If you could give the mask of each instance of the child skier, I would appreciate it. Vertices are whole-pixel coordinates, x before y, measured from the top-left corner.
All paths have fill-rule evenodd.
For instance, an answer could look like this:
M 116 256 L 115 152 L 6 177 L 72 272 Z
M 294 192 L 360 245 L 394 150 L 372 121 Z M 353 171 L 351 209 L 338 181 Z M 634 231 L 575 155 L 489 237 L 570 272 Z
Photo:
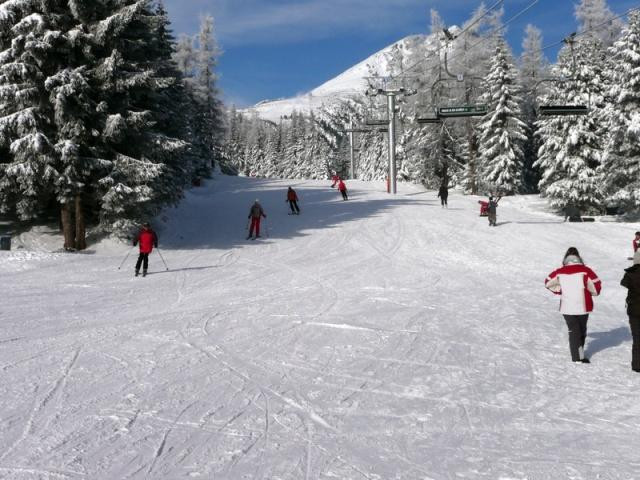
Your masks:
M 291 188 L 289 185 L 287 193 L 287 199 L 284 201 L 289 203 L 291 210 L 291 214 L 299 214 L 300 210 L 297 204 L 298 198 L 295 190 Z
M 587 333 L 587 323 L 589 314 L 593 309 L 593 296 L 599 295 L 601 291 L 601 282 L 595 273 L 588 267 L 584 263 L 575 247 L 570 247 L 563 258 L 563 266 L 553 271 L 545 280 L 545 287 L 557 295 L 561 295 L 560 310 L 564 317 L 569 331 L 569 342 L 572 361 L 586 363 L 590 363 L 589 359 L 584 357 L 584 346 Z
M 340 178 L 338 185 L 338 189 L 342 195 L 343 200 L 348 200 L 347 191 L 347 189 L 345 184 Z
M 135 246 L 139 245 L 139 256 L 135 266 L 135 276 L 138 277 L 141 265 L 143 268 L 143 277 L 147 276 L 148 264 L 148 257 L 154 247 L 158 248 L 158 238 L 155 232 L 151 228 L 150 223 L 144 222 L 141 230 L 137 237 L 134 239 L 133 244 Z
M 246 239 L 250 239 L 253 235 L 255 229 L 255 235 L 253 239 L 260 238 L 260 225 L 261 217 L 267 218 L 260 204 L 258 199 L 256 199 L 250 210 L 248 218 L 251 220 L 248 238 Z
M 487 210 L 488 210 L 488 214 L 489 226 L 497 226 L 496 219 L 497 221 L 497 209 L 498 203 L 501 198 L 501 195 L 496 198 L 490 195 Z

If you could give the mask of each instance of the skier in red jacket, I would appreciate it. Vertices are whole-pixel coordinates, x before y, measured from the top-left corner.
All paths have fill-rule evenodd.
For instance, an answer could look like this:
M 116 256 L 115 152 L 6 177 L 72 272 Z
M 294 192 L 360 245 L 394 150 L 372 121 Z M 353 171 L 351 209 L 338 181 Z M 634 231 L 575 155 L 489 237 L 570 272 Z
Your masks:
M 338 185 L 338 189 L 342 195 L 343 200 L 348 200 L 347 191 L 347 189 L 345 184 L 340 178 Z
M 632 242 L 634 253 L 638 251 L 638 249 L 640 246 L 640 231 L 636 231 L 638 232 L 635 232 L 635 237 Z
M 148 268 L 148 256 L 152 251 L 154 246 L 158 248 L 158 238 L 155 232 L 151 228 L 150 223 L 146 222 L 142 224 L 142 229 L 136 238 L 134 239 L 133 244 L 135 246 L 139 244 L 140 253 L 135 268 L 135 276 L 139 275 L 141 264 L 143 267 L 143 277 L 146 276 Z
M 331 188 L 334 188 L 338 182 L 342 181 L 341 180 L 340 176 L 336 173 L 335 172 L 332 176 L 332 182 Z
M 300 210 L 297 204 L 298 198 L 295 190 L 291 188 L 289 185 L 287 193 L 287 198 L 285 201 L 289 203 L 291 210 L 291 214 L 299 214 Z

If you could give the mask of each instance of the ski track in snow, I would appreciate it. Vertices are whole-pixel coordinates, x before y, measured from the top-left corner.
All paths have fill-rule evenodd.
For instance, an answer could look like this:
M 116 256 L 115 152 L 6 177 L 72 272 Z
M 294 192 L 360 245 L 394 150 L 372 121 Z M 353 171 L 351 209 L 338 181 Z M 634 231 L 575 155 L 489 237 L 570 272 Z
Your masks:
M 616 223 L 568 224 L 541 209 L 538 197 L 503 198 L 498 211 L 498 227 L 490 229 L 478 213 L 477 197 L 449 196 L 450 209 L 442 209 L 435 193 L 400 183 L 396 197 L 383 193 L 383 183 L 349 181 L 351 200 L 343 202 L 327 182 L 262 180 L 221 177 L 189 192 L 181 205 L 164 213 L 160 229 L 160 248 L 170 270 L 154 252 L 147 278 L 132 278 L 133 254 L 121 271 L 117 267 L 130 247 L 113 243 L 89 256 L 24 250 L 0 253 L 0 271 L 5 295 L 0 316 L 0 479 L 167 479 L 190 478 L 291 480 L 500 479 L 583 479 L 624 480 L 639 478 L 640 462 L 635 444 L 640 427 L 639 378 L 630 372 L 630 337 L 624 311 L 625 292 L 618 285 L 635 225 Z M 594 362 L 588 366 L 570 364 L 564 321 L 557 311 L 557 299 L 542 288 L 545 275 L 558 265 L 567 246 L 576 246 L 603 280 L 603 292 L 590 319 L 587 351 Z M 244 241 L 246 211 L 258 195 L 268 215 L 262 240 Z M 301 216 L 285 215 L 284 193 L 291 184 L 301 197 Z

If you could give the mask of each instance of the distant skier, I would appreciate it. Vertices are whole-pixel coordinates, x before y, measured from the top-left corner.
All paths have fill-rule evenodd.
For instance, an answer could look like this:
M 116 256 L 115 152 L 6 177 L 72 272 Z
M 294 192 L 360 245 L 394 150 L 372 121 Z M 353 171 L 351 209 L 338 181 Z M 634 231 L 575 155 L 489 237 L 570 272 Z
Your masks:
M 348 200 L 347 189 L 347 188 L 344 182 L 340 179 L 338 185 L 338 189 L 340 192 L 342 196 L 343 200 Z
M 625 273 L 621 282 L 622 286 L 628 289 L 626 301 L 626 309 L 632 335 L 632 359 L 631 366 L 633 371 L 640 372 L 640 250 L 635 253 L 633 260 L 633 266 L 629 268 L 625 269 Z
M 338 172 L 334 172 L 334 173 L 332 176 L 332 182 L 331 188 L 334 188 L 341 180 L 340 176 L 336 173 Z
M 634 254 L 638 251 L 638 249 L 640 246 L 640 231 L 636 232 L 635 233 L 635 237 L 632 242 Z
M 595 273 L 585 265 L 576 248 L 572 247 L 567 250 L 563 260 L 563 266 L 553 271 L 545 280 L 545 287 L 557 295 L 561 295 L 560 310 L 564 317 L 568 328 L 571 357 L 574 362 L 590 363 L 589 359 L 584 356 L 584 346 L 587 333 L 587 323 L 589 314 L 593 309 L 593 296 L 599 295 L 601 291 L 601 282 Z
M 250 225 L 249 234 L 247 238 L 248 239 L 252 237 L 255 231 L 254 239 L 260 237 L 260 223 L 262 217 L 266 218 L 266 214 L 265 214 L 261 205 L 260 204 L 257 198 L 252 206 L 251 206 L 248 218 L 250 219 Z
M 141 265 L 143 269 L 143 277 L 147 276 L 148 264 L 148 257 L 154 247 L 158 248 L 158 238 L 156 233 L 151 228 L 150 223 L 146 222 L 142 224 L 142 229 L 134 240 L 132 245 L 137 246 L 139 243 L 139 256 L 135 266 L 135 276 L 138 277 L 140 270 Z
M 299 214 L 300 210 L 297 203 L 298 202 L 298 198 L 296 193 L 294 189 L 293 189 L 289 185 L 287 193 L 287 199 L 284 201 L 288 202 L 291 209 L 291 214 Z
M 500 200 L 501 196 L 496 197 L 490 196 L 487 209 L 488 213 L 489 226 L 497 226 L 497 207 Z
M 439 189 L 438 196 L 441 200 L 441 204 L 442 208 L 446 207 L 448 208 L 447 200 L 448 198 L 448 186 L 444 182 L 440 187 Z

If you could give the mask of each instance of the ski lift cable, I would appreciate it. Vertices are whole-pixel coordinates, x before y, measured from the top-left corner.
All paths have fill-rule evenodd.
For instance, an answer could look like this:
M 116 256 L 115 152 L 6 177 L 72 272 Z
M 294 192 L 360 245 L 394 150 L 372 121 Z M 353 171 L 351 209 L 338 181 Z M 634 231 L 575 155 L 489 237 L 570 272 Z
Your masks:
M 573 34 L 574 39 L 576 37 L 582 36 L 595 30 L 606 24 L 618 19 L 622 18 L 635 11 L 640 10 L 640 5 L 629 9 L 623 13 L 598 24 L 586 30 Z M 554 47 L 566 42 L 566 37 L 561 40 L 557 42 L 548 45 L 541 48 L 541 52 Z
M 471 51 L 480 45 L 490 40 L 493 34 L 505 29 L 508 25 L 519 18 L 535 6 L 541 0 L 535 0 L 512 17 L 502 25 L 496 27 L 492 30 L 483 38 L 469 47 L 466 51 L 462 52 L 463 55 Z M 451 56 L 448 60 L 450 62 L 460 56 L 461 54 Z
M 482 16 L 470 25 L 465 28 L 464 30 L 454 37 L 454 40 L 460 37 L 464 33 L 470 29 L 471 27 L 491 13 L 497 6 L 503 3 L 503 0 L 499 0 L 491 6 L 483 16 Z M 415 62 L 415 63 L 404 69 L 403 73 L 413 70 L 413 69 L 430 58 L 425 58 Z M 505 26 L 516 18 L 515 17 L 512 19 L 510 19 L 508 23 L 503 26 Z M 540 0 L 535 0 L 534 4 L 538 2 Z M 527 7 L 527 11 L 528 9 L 531 7 Z M 494 33 L 493 31 L 490 33 Z
M 484 14 L 469 25 L 454 37 L 454 39 L 464 34 L 479 22 L 489 15 L 491 12 L 493 10 L 499 5 L 504 3 L 504 0 L 498 0 L 495 4 L 490 7 Z

